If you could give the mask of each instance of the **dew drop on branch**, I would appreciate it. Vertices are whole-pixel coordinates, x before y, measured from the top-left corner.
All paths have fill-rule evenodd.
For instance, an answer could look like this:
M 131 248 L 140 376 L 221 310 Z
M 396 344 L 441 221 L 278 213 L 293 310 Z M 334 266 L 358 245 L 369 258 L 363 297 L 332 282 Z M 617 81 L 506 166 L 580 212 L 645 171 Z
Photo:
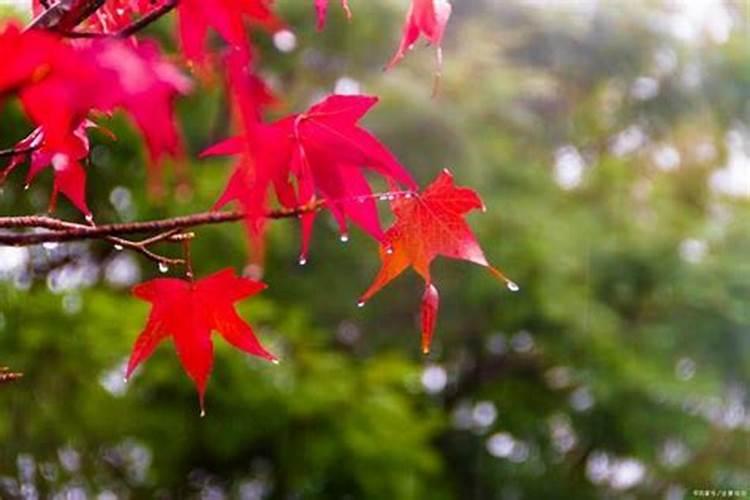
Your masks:
M 166 263 L 162 262 L 161 261 L 158 265 L 158 268 L 159 272 L 163 273 L 167 273 L 169 271 L 169 267 Z

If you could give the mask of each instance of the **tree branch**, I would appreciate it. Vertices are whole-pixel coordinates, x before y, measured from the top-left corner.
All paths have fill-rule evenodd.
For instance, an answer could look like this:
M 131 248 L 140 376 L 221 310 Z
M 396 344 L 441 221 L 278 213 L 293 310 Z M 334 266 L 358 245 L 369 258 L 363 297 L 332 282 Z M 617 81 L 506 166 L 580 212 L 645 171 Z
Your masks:
M 60 32 L 64 37 L 71 38 L 97 38 L 114 37 L 127 38 L 142 30 L 173 10 L 179 4 L 179 0 L 169 0 L 167 3 L 149 12 L 143 16 L 117 32 L 113 33 L 84 32 L 80 31 L 76 31 Z
M 150 12 L 128 26 L 124 28 L 117 33 L 117 36 L 122 37 L 128 37 L 138 32 L 162 17 L 174 9 L 179 4 L 179 0 L 170 0 L 160 7 Z
M 8 233 L 0 234 L 0 245 L 15 246 L 27 246 L 52 242 L 66 242 L 96 239 L 103 239 L 124 247 L 133 248 L 140 251 L 150 244 L 170 238 L 182 230 L 198 226 L 218 224 L 240 221 L 247 216 L 243 211 L 219 212 L 215 211 L 159 220 L 90 226 L 64 221 L 46 216 L 0 217 L 0 229 L 40 228 L 48 231 L 29 233 Z M 269 219 L 295 218 L 303 214 L 320 210 L 324 206 L 324 201 L 317 201 L 310 204 L 292 209 L 282 209 L 269 212 L 264 216 Z M 136 234 L 153 234 L 162 233 L 153 238 L 137 242 L 122 239 L 118 237 Z
M 21 373 L 11 372 L 8 367 L 4 367 L 0 366 L 0 385 L 5 383 L 10 382 L 17 380 L 24 375 Z
M 61 23 L 65 22 L 66 25 L 75 26 L 82 22 L 93 14 L 104 4 L 105 0 L 56 0 L 49 8 L 32 20 L 25 30 L 40 29 L 55 31 Z
M 32 147 L 16 148 L 0 149 L 0 158 L 16 156 L 17 155 L 26 154 L 34 152 L 38 147 L 30 146 Z

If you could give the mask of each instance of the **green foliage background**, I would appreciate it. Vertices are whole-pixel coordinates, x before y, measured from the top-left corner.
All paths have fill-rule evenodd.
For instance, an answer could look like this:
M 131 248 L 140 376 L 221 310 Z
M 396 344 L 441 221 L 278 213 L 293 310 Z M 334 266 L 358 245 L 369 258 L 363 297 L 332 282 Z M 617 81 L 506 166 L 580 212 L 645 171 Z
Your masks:
M 406 1 L 351 2 L 355 17 L 349 25 L 334 1 L 327 30 L 315 33 L 310 1 L 283 0 L 278 7 L 296 31 L 297 48 L 290 53 L 277 52 L 267 34 L 255 33 L 266 73 L 286 100 L 272 115 L 301 110 L 319 96 L 347 83 L 383 99 L 366 121 L 424 184 L 448 166 L 459 183 L 477 188 L 489 210 L 470 219 L 491 261 L 504 268 L 523 288 L 512 295 L 480 267 L 445 260 L 434 265 L 442 301 L 434 352 L 427 359 L 420 354 L 416 318 L 421 287 L 415 275 L 401 278 L 360 311 L 354 304 L 378 269 L 376 246 L 360 232 L 341 245 L 327 215 L 319 220 L 309 265 L 297 266 L 298 232 L 294 221 L 273 223 L 264 278 L 271 288 L 241 306 L 241 311 L 283 363 L 276 367 L 248 358 L 217 341 L 217 358 L 207 397 L 208 417 L 200 420 L 195 393 L 170 346 L 164 345 L 127 386 L 119 384 L 123 363 L 148 311 L 129 295 L 127 283 L 136 271 L 143 280 L 159 275 L 153 264 L 98 243 L 31 249 L 18 266 L 19 253 L 0 248 L 0 362 L 26 374 L 20 382 L 0 387 L 0 497 L 110 498 L 483 499 L 692 498 L 700 488 L 750 490 L 749 387 L 750 373 L 749 164 L 750 43 L 746 2 L 715 2 L 696 17 L 689 2 L 616 2 L 456 1 L 445 45 L 445 69 L 438 98 L 431 98 L 432 49 L 420 46 L 397 70 L 380 71 L 397 41 Z M 143 220 L 206 210 L 219 194 L 231 166 L 222 160 L 190 163 L 191 189 L 177 188 L 160 204 L 146 197 L 143 150 L 128 122 L 118 115 L 111 125 L 119 140 L 94 132 L 88 187 L 89 202 L 99 221 Z M 193 95 L 178 104 L 191 155 L 230 133 L 220 89 L 198 85 Z M 198 275 L 246 264 L 246 246 L 240 225 L 199 229 L 194 251 Z M 7 181 L 0 199 L 1 214 L 43 213 L 50 187 L 49 177 L 24 193 L 21 172 Z M 0 147 L 10 146 L 29 130 L 15 102 L 7 102 L 0 123 Z M 169 20 L 150 31 L 169 44 Z M 80 217 L 62 200 L 59 217 Z

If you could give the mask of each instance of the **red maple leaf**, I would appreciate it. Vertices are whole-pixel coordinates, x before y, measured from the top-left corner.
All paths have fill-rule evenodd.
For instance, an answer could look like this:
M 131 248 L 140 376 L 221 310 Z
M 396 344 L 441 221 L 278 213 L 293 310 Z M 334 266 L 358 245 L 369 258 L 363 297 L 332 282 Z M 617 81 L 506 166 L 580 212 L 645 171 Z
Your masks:
M 80 161 L 88 156 L 90 143 L 86 133 L 87 128 L 97 127 L 96 123 L 86 120 L 78 126 L 70 137 L 72 143 L 65 151 L 57 151 L 48 144 L 43 128 L 39 127 L 15 145 L 13 149 L 22 152 L 12 156 L 10 161 L 6 168 L 0 172 L 0 184 L 16 168 L 23 163 L 27 156 L 29 157 L 29 168 L 26 179 L 26 189 L 40 172 L 49 166 L 53 166 L 54 184 L 49 206 L 50 213 L 54 210 L 58 192 L 64 194 L 87 218 L 91 218 L 91 213 L 86 203 L 85 196 L 85 185 L 86 175 Z
M 171 336 L 181 363 L 198 390 L 202 416 L 204 412 L 204 394 L 213 363 L 213 347 L 211 332 L 216 330 L 227 342 L 246 353 L 276 362 L 276 358 L 260 344 L 249 325 L 238 315 L 234 307 L 235 302 L 256 294 L 267 287 L 264 283 L 237 276 L 233 269 L 225 269 L 195 282 L 169 278 L 159 278 L 136 286 L 133 290 L 135 296 L 152 304 L 152 308 L 145 328 L 136 341 L 127 367 L 126 378 L 130 377 L 136 367 L 150 356 L 161 341 Z
M 13 93 L 17 94 L 27 115 L 43 131 L 45 150 L 66 156 L 64 172 L 76 171 L 75 182 L 83 181 L 82 170 L 75 164 L 81 157 L 80 137 L 76 137 L 76 130 L 92 111 L 110 112 L 118 108 L 124 109 L 134 120 L 143 134 L 150 151 L 150 172 L 157 173 L 161 158 L 166 155 L 179 155 L 181 144 L 173 116 L 173 101 L 177 95 L 188 91 L 190 83 L 175 67 L 162 59 L 155 44 L 147 42 L 135 46 L 123 40 L 105 39 L 71 45 L 53 34 L 34 31 L 22 32 L 11 24 L 0 31 L 0 60 L 6 61 L 3 72 L 0 76 L 0 94 Z M 85 204 L 79 199 L 73 202 L 86 213 Z
M 437 48 L 438 73 L 442 64 L 442 52 L 440 47 L 445 29 L 451 14 L 452 8 L 448 0 L 412 0 L 412 4 L 408 10 L 401 40 L 399 47 L 387 66 L 389 69 L 396 65 L 416 43 L 421 35 L 431 44 Z
M 469 261 L 487 268 L 498 278 L 504 281 L 510 290 L 517 291 L 518 286 L 497 269 L 489 264 L 473 233 L 464 218 L 467 213 L 476 209 L 484 209 L 484 205 L 475 191 L 467 188 L 455 187 L 451 173 L 445 170 L 421 194 L 399 197 L 392 204 L 396 220 L 386 232 L 380 250 L 381 268 L 373 283 L 360 299 L 360 306 L 410 266 L 424 279 L 426 286 L 421 305 L 422 331 L 422 348 L 425 353 L 429 352 L 439 304 L 438 290 L 433 284 L 430 272 L 430 265 L 437 256 Z
M 411 176 L 387 148 L 357 123 L 378 101 L 377 97 L 332 95 L 319 102 L 303 113 L 290 116 L 268 125 L 258 124 L 245 135 L 231 138 L 208 149 L 203 155 L 224 154 L 239 154 L 243 155 L 218 203 L 217 208 L 231 201 L 238 200 L 251 217 L 262 217 L 266 210 L 267 192 L 272 185 L 280 203 L 289 208 L 313 204 L 320 196 L 337 220 L 344 240 L 348 237 L 346 220 L 350 219 L 367 233 L 380 241 L 382 234 L 375 201 L 362 169 L 366 167 L 391 181 L 413 189 L 416 185 Z M 303 241 L 300 261 L 305 263 L 315 212 L 302 215 Z M 290 182 L 293 178 L 296 182 L 296 192 Z
M 183 52 L 188 59 L 199 64 L 204 64 L 206 56 L 206 41 L 209 29 L 214 29 L 231 48 L 242 51 L 248 51 L 249 47 L 245 27 L 244 19 L 248 19 L 251 23 L 272 32 L 282 29 L 285 25 L 282 20 L 275 15 L 271 8 L 272 0 L 182 0 L 178 6 L 178 25 L 181 44 Z
M 279 100 L 267 83 L 255 72 L 255 59 L 247 52 L 230 49 L 223 58 L 225 69 L 225 75 L 227 94 L 231 99 L 232 109 L 241 130 L 247 130 L 259 122 L 265 109 L 279 104 Z
M 319 31 L 323 29 L 325 25 L 327 15 L 328 7 L 329 0 L 315 0 L 314 5 L 316 13 L 317 21 L 317 28 Z M 351 20 L 352 14 L 351 10 L 348 4 L 348 0 L 341 0 L 342 7 L 346 13 L 347 19 Z

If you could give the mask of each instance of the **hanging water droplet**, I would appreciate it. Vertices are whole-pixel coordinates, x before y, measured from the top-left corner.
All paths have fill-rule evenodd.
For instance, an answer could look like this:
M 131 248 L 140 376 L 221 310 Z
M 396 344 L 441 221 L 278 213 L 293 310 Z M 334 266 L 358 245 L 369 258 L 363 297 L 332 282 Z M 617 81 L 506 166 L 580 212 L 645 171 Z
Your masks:
M 413 193 L 411 192 L 407 192 L 404 194 L 404 198 L 409 199 L 413 197 Z
M 166 263 L 162 262 L 161 261 L 158 265 L 158 270 L 162 273 L 166 273 L 169 271 L 169 267 Z
M 88 214 L 86 215 L 85 216 L 85 220 L 89 223 L 93 223 L 93 216 L 92 214 Z
M 387 200 L 390 201 L 392 201 L 396 199 L 396 195 L 392 194 L 391 194 L 387 196 Z
M 377 198 L 381 201 L 387 201 L 388 199 L 388 195 L 384 194 L 382 195 L 381 195 Z
M 280 360 L 278 359 L 273 359 L 272 358 L 271 363 L 275 365 L 279 365 L 280 364 Z
M 200 413 L 200 417 L 203 418 L 207 415 L 206 414 L 205 409 L 201 409 Z
M 123 383 L 126 384 L 128 383 L 128 379 L 127 377 L 123 377 Z
M 124 248 L 123 246 L 119 244 L 115 244 L 114 247 L 114 249 L 118 251 L 122 251 Z
M 365 306 L 365 302 L 360 300 L 360 301 L 357 302 L 357 307 L 360 308 L 364 307 Z
M 367 199 L 368 198 L 364 196 L 360 196 L 356 198 L 356 201 L 360 203 L 364 203 Z
M 23 187 L 24 190 L 29 190 L 30 186 L 30 184 L 25 184 Z
M 348 234 L 345 233 L 340 235 L 340 241 L 343 243 L 345 243 L 349 241 L 349 237 Z
M 510 291 L 515 292 L 519 291 L 520 289 L 519 285 L 514 282 L 510 281 L 507 282 L 507 287 Z
M 46 242 L 42 244 L 43 248 L 47 250 L 53 250 L 57 248 L 59 244 L 56 242 Z
M 389 246 L 385 248 L 385 253 L 391 255 L 389 254 L 393 254 L 394 250 L 393 247 Z
M 298 260 L 298 264 L 301 266 L 303 266 L 307 264 L 307 260 L 306 257 L 302 256 L 300 256 Z

